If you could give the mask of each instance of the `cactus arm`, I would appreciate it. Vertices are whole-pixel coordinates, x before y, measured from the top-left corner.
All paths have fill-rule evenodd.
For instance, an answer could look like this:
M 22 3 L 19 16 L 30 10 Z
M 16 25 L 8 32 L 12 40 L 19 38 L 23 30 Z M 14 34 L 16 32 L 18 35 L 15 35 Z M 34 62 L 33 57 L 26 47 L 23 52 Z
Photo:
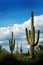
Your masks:
M 15 41 L 14 39 L 13 49 L 15 46 Z
M 29 29 L 29 34 L 27 29 L 26 27 L 26 38 L 29 45 L 31 40 L 30 37 L 31 39 L 31 31 Z
M 10 38 L 9 40 L 9 46 L 10 44 Z
M 15 44 L 15 39 L 14 41 L 14 46 Z
M 26 37 L 28 43 L 29 41 L 28 31 L 26 27 L 25 31 L 26 29 Z
M 31 31 L 29 29 L 29 43 L 30 45 L 32 40 L 31 37 Z
M 11 44 L 11 39 L 9 39 L 9 47 Z
M 40 30 L 38 30 L 37 40 L 35 44 L 33 45 L 36 46 L 38 44 L 39 40 Z
M 35 27 L 33 25 L 33 42 L 36 42 L 35 41 Z M 35 43 L 33 43 L 33 44 L 34 44 Z
M 22 43 L 21 44 L 20 51 L 21 53 L 21 57 L 22 55 L 22 51 L 23 51 L 22 47 Z

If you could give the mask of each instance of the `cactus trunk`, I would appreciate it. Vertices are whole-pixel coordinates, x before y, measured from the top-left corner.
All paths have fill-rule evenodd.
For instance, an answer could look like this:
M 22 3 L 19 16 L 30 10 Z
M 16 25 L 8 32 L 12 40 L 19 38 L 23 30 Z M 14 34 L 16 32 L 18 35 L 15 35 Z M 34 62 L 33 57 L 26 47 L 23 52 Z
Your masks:
M 35 34 L 34 23 L 33 16 L 33 12 L 31 12 L 31 32 L 30 37 L 31 35 L 30 39 L 31 37 L 30 48 L 30 58 L 33 58 L 34 56 L 34 46 L 33 45 L 35 41 Z
M 30 45 L 30 58 L 33 58 L 34 56 L 34 46 L 32 45 Z

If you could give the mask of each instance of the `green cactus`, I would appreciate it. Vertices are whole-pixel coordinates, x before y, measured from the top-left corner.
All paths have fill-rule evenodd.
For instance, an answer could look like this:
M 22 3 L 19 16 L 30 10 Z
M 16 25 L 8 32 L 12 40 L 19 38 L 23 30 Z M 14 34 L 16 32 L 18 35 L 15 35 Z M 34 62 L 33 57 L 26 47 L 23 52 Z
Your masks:
M 15 44 L 15 40 L 13 40 L 13 31 L 12 33 L 12 39 L 9 39 L 9 46 L 11 53 L 12 55 L 14 50 Z
M 22 56 L 22 50 L 23 52 L 22 48 L 22 44 L 21 42 L 20 51 L 20 56 Z
M 2 52 L 2 45 L 0 43 L 0 52 Z
M 28 33 L 28 29 L 26 27 L 26 36 L 28 44 L 30 44 L 30 58 L 33 58 L 34 56 L 34 47 L 38 44 L 39 40 L 39 38 L 40 30 L 38 30 L 37 40 L 35 44 L 35 30 L 33 17 L 33 10 L 31 13 L 31 31 L 30 29 Z
M 28 56 L 29 54 L 29 48 L 28 50 Z
M 17 56 L 19 52 L 18 53 L 19 46 L 18 48 L 18 44 L 17 42 L 16 52 Z

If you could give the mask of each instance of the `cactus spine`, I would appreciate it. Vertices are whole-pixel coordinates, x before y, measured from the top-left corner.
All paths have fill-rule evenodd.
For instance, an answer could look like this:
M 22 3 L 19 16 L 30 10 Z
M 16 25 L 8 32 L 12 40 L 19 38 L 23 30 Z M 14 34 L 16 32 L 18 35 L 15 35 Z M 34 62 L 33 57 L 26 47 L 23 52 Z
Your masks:
M 39 40 L 39 38 L 40 30 L 38 30 L 37 40 L 35 44 L 35 30 L 33 17 L 33 10 L 31 13 L 31 31 L 30 29 L 28 34 L 28 29 L 26 27 L 26 36 L 28 44 L 30 44 L 30 58 L 33 58 L 34 56 L 34 47 L 38 44 Z
M 15 44 L 15 40 L 13 40 L 13 31 L 12 33 L 12 39 L 9 39 L 9 46 L 11 53 L 12 55 L 14 50 Z

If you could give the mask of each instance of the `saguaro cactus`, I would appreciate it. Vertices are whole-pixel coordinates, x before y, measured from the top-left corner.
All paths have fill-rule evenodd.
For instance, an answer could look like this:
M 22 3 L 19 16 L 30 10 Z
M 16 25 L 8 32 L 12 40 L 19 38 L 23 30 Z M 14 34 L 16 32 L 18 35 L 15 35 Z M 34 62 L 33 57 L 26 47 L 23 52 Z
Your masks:
M 19 51 L 18 52 L 19 47 L 18 46 L 18 42 L 17 44 L 16 51 L 17 55 Z
M 2 52 L 2 45 L 0 43 L 0 52 Z
M 21 42 L 20 51 L 20 56 L 22 56 L 22 44 Z
M 11 53 L 12 54 L 14 50 L 15 44 L 15 40 L 13 40 L 13 31 L 12 34 L 12 39 L 9 39 L 9 46 Z
M 31 31 L 30 29 L 28 33 L 28 29 L 26 27 L 26 36 L 28 44 L 30 44 L 30 58 L 33 58 L 34 54 L 34 47 L 38 44 L 39 40 L 39 36 L 40 30 L 38 30 L 37 40 L 35 44 L 35 30 L 33 17 L 33 10 L 31 13 Z

